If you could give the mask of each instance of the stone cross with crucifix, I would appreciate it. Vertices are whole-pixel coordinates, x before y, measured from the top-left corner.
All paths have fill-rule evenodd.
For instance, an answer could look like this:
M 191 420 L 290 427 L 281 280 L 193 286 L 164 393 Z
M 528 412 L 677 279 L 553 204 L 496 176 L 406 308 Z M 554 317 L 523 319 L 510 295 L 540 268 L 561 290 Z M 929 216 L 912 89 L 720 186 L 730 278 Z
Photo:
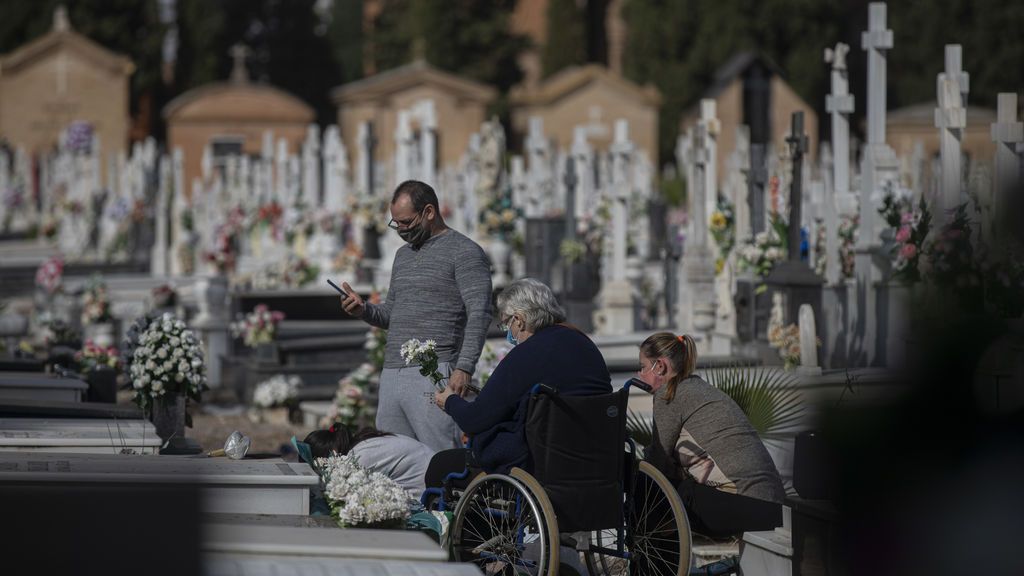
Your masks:
M 1016 93 L 999 93 L 997 104 L 997 121 L 991 125 L 991 138 L 996 145 L 995 168 L 992 209 L 994 217 L 986 220 L 986 241 L 990 243 L 1014 224 L 1010 215 L 1016 212 L 1010 194 L 1019 194 L 1021 161 L 1018 150 L 1024 139 L 1024 124 L 1018 120 L 1018 97 Z
M 948 213 L 964 201 L 964 196 L 961 157 L 961 142 L 966 124 L 967 108 L 967 97 L 969 90 L 969 75 L 962 70 L 962 47 L 958 45 L 945 45 L 945 70 L 937 75 L 937 100 L 938 106 L 935 111 L 935 125 L 940 131 L 941 136 L 940 149 L 942 172 L 939 210 L 935 210 L 939 225 L 948 218 Z
M 825 187 L 824 210 L 824 220 L 826 239 L 826 280 L 833 286 L 840 281 L 841 270 L 838 237 L 838 219 L 836 205 L 836 196 L 848 194 L 850 190 L 849 157 L 849 116 L 854 110 L 854 96 L 850 94 L 847 73 L 846 58 L 849 48 L 846 44 L 837 43 L 834 49 L 825 49 L 825 62 L 832 64 L 831 79 L 831 93 L 826 98 L 826 110 L 831 114 L 833 160 L 831 185 Z

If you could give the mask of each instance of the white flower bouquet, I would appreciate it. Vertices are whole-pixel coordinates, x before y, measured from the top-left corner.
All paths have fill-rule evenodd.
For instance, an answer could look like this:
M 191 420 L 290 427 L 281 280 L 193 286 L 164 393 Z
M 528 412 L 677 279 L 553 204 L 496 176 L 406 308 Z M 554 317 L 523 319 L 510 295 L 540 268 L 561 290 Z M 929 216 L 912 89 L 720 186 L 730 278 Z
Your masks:
M 199 342 L 183 322 L 168 312 L 152 321 L 139 337 L 131 356 L 130 375 L 135 393 L 134 401 L 145 411 L 157 400 L 165 401 L 168 397 L 182 395 L 198 402 L 206 385 L 203 357 Z
M 390 526 L 401 527 L 410 514 L 409 498 L 407 492 L 397 483 L 383 474 L 366 470 L 358 464 L 358 460 L 353 454 L 316 459 L 313 467 L 320 473 L 324 489 L 324 495 L 335 517 L 341 527 L 362 526 Z
M 301 377 L 294 375 L 277 374 L 257 385 L 254 391 L 253 402 L 256 406 L 263 408 L 271 408 L 285 406 L 293 402 L 297 397 L 298 389 L 302 383 Z
M 436 350 L 436 342 L 432 340 L 421 341 L 415 338 L 407 341 L 402 345 L 400 353 L 407 366 L 418 365 L 420 374 L 429 378 L 437 390 L 443 390 L 445 386 L 443 382 L 445 378 L 438 370 L 438 358 Z

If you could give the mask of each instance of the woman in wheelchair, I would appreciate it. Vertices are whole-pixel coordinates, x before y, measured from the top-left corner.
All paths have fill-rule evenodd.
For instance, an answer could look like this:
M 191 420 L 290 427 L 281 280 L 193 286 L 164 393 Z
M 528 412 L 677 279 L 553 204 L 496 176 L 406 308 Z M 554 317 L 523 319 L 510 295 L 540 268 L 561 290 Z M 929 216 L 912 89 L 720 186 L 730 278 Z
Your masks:
M 695 344 L 691 337 L 662 332 L 648 337 L 640 347 L 638 377 L 652 387 L 653 396 L 654 437 L 646 459 L 673 482 L 685 506 L 693 531 L 711 537 L 724 537 L 737 535 L 745 531 L 768 530 L 782 525 L 782 504 L 785 494 L 778 472 L 758 435 L 741 409 L 732 399 L 694 374 L 697 358 Z
M 610 375 L 602 355 L 594 343 L 579 330 L 565 324 L 565 314 L 550 288 L 536 280 L 527 278 L 513 282 L 497 296 L 497 308 L 501 325 L 514 347 L 497 367 L 474 402 L 466 401 L 450 388 L 435 394 L 436 404 L 448 414 L 469 438 L 469 448 L 476 465 L 488 473 L 506 473 L 514 467 L 530 471 L 529 453 L 524 433 L 525 417 L 531 390 L 535 384 L 543 384 L 557 390 L 560 395 L 588 395 L 607 394 L 611 392 Z

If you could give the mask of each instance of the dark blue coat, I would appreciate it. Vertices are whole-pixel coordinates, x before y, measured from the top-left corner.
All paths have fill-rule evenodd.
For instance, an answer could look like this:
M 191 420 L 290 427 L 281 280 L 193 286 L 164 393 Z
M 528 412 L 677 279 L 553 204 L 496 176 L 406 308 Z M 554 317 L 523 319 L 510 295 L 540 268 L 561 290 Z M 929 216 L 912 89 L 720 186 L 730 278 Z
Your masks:
M 470 446 L 479 465 L 487 472 L 507 473 L 512 467 L 530 468 L 529 457 L 524 428 L 530 390 L 535 384 L 543 383 L 567 395 L 595 395 L 611 393 L 610 375 L 600 351 L 584 333 L 562 325 L 555 325 L 540 330 L 522 343 L 514 347 L 498 365 L 475 401 L 469 402 L 453 394 L 446 400 L 445 410 L 470 438 Z

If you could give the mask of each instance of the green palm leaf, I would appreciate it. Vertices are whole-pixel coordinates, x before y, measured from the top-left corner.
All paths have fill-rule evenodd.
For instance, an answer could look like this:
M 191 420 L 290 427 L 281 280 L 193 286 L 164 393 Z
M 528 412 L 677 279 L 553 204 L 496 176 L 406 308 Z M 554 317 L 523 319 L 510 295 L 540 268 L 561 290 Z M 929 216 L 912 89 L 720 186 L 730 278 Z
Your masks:
M 790 373 L 770 368 L 731 366 L 723 369 L 706 371 L 707 381 L 731 398 L 742 410 L 760 436 L 765 437 L 778 436 L 782 430 L 791 427 L 799 422 L 805 411 L 797 388 L 798 380 Z
M 645 448 L 651 446 L 653 438 L 652 420 L 645 418 L 632 410 L 628 410 L 627 417 L 627 433 L 637 444 Z

